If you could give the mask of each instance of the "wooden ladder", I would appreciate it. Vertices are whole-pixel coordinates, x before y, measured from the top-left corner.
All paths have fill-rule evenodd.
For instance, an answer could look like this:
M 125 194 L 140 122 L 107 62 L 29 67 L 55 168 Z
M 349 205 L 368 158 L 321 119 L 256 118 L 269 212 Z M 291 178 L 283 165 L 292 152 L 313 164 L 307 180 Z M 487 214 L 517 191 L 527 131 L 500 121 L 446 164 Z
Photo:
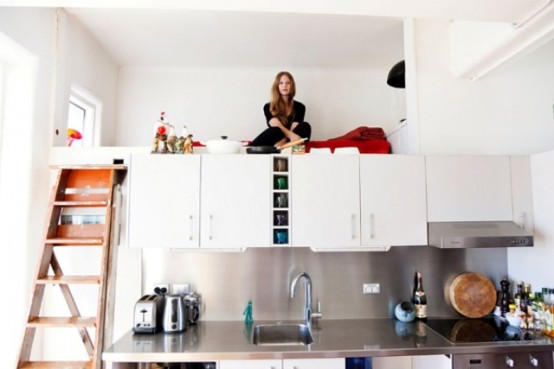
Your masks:
M 101 367 L 101 355 L 104 338 L 108 285 L 108 280 L 111 272 L 112 252 L 110 245 L 118 230 L 116 226 L 112 227 L 116 214 L 114 193 L 120 192 L 120 184 L 126 172 L 126 167 L 121 165 L 111 166 L 81 166 L 59 167 L 57 178 L 51 194 L 43 248 L 38 261 L 32 289 L 27 321 L 18 360 L 18 368 L 51 368 L 62 369 L 79 368 L 96 369 Z M 88 356 L 88 361 L 33 361 L 31 353 L 37 329 L 63 328 L 72 327 L 76 329 Z M 75 258 L 79 252 L 91 247 L 98 248 L 100 270 L 94 275 L 66 275 L 62 270 L 62 258 L 57 257 L 55 251 L 59 250 L 58 254 L 68 252 Z M 69 310 L 68 316 L 41 316 L 45 288 L 47 285 L 58 286 Z M 89 285 L 98 288 L 96 310 L 95 316 L 82 316 L 71 288 L 77 285 Z M 62 332 L 64 339 L 71 340 L 76 338 L 66 333 Z M 94 337 L 90 338 L 93 331 Z

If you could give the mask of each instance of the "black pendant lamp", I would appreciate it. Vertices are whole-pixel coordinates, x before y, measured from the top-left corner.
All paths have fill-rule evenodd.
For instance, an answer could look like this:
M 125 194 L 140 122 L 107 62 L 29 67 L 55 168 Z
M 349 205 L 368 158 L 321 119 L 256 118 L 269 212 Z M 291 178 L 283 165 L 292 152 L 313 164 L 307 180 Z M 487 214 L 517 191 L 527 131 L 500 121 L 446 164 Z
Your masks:
M 403 60 L 394 65 L 388 73 L 387 82 L 388 85 L 395 88 L 405 88 L 405 61 Z

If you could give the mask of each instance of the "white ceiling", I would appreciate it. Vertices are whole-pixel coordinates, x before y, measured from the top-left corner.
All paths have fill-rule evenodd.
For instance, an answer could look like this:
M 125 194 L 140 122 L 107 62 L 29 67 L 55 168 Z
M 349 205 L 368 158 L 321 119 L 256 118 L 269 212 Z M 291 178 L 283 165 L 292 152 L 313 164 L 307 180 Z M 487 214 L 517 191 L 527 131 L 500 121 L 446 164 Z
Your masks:
M 516 23 L 523 22 L 550 0 L 337 0 L 333 1 L 311 0 L 60 0 L 41 0 L 40 5 L 48 7 L 62 7 L 72 16 L 78 19 L 121 66 L 158 66 L 162 67 L 205 66 L 232 66 L 243 67 L 272 66 L 341 67 L 386 68 L 403 58 L 403 44 L 402 18 L 425 18 Z M 37 7 L 36 0 L 0 0 L 0 5 Z
M 67 9 L 69 13 L 77 18 L 109 52 L 121 66 L 153 66 L 172 67 L 195 66 L 227 66 L 245 67 L 268 66 L 375 68 L 389 67 L 403 58 L 403 31 L 401 19 L 361 16 L 267 13 L 190 10 L 167 10 Z

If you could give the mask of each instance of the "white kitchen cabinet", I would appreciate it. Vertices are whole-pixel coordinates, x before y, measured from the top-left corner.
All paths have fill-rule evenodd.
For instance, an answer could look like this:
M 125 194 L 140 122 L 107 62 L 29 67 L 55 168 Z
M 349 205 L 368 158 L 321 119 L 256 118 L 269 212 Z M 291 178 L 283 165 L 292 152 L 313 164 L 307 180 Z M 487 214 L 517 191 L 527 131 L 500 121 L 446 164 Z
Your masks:
M 362 246 L 411 245 L 427 245 L 427 213 L 425 175 L 425 158 L 421 156 L 387 155 L 360 155 L 361 223 Z
M 426 156 L 428 221 L 512 221 L 512 203 L 510 161 L 509 156 Z
M 412 369 L 412 356 L 395 356 L 391 357 L 372 357 L 372 369 Z M 431 367 L 427 368 L 430 369 Z M 435 369 L 434 367 L 431 368 Z
M 269 247 L 271 242 L 271 155 L 203 155 L 201 170 L 201 247 L 222 249 L 229 248 L 260 247 Z
M 320 248 L 345 248 L 360 247 L 361 242 L 360 235 L 359 155 L 292 155 L 291 160 L 291 219 L 292 245 Z
M 282 360 L 277 359 L 273 360 L 221 360 L 219 363 L 219 369 L 282 369 Z
M 444 355 L 416 355 L 418 356 L 413 356 L 412 361 L 412 369 L 427 369 L 431 368 L 436 369 L 452 369 L 452 361 L 451 357 Z
M 283 359 L 283 369 L 345 369 L 345 358 L 330 358 L 328 359 Z
M 345 358 L 333 358 L 331 359 L 295 359 L 273 360 L 221 360 L 219 363 L 219 369 L 345 369 Z
M 132 154 L 130 162 L 128 245 L 132 247 L 194 248 L 199 247 L 200 160 L 200 156 L 189 155 Z

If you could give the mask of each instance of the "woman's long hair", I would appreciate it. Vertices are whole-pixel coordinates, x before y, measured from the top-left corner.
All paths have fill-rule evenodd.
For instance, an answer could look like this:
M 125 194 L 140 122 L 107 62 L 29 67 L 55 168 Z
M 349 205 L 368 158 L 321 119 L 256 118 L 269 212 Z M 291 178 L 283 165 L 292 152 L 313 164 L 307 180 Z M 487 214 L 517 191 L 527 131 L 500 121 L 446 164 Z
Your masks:
M 271 91 L 270 113 L 281 121 L 285 125 L 287 125 L 287 118 L 285 102 L 283 100 L 279 91 L 279 83 L 282 76 L 286 76 L 290 79 L 291 83 L 290 93 L 289 97 L 291 102 L 295 95 L 295 82 L 293 76 L 289 72 L 285 71 L 280 71 L 276 76 L 274 82 L 272 86 Z

